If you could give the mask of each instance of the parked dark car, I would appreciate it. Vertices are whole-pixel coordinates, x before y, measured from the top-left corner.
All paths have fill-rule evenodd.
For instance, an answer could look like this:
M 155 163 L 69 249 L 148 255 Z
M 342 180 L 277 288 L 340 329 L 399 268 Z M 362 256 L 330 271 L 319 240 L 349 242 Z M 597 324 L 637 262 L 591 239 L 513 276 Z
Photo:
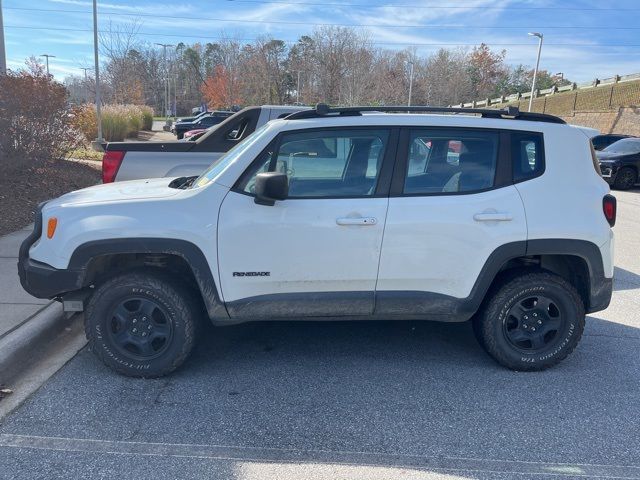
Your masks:
M 204 115 L 191 122 L 176 122 L 174 125 L 174 132 L 178 139 L 182 139 L 185 132 L 196 129 L 205 129 L 222 122 L 224 120 L 233 114 L 233 112 L 227 111 L 214 111 Z
M 603 134 L 601 135 L 597 135 L 591 139 L 593 146 L 596 151 L 600 151 L 619 140 L 626 138 L 633 138 L 629 135 L 617 134 Z
M 193 122 L 197 121 L 201 118 L 210 113 L 212 113 L 207 111 L 208 112 L 203 112 L 199 113 L 194 116 L 181 118 L 176 119 L 174 123 L 171 127 L 171 132 L 175 134 L 175 124 L 180 123 L 189 122 Z
M 640 170 L 640 138 L 624 138 L 608 146 L 601 151 L 596 152 L 603 178 L 611 185 L 618 189 L 625 190 L 633 187 L 638 182 L 638 174 Z

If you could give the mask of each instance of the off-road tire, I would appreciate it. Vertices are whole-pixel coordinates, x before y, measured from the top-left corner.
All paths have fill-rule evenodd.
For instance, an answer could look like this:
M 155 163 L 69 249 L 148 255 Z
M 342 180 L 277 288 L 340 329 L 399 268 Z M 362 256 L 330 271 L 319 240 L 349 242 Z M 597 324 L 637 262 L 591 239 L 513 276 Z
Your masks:
M 529 272 L 519 271 L 506 275 L 491 288 L 482 309 L 474 319 L 474 332 L 481 346 L 500 364 L 510 369 L 520 371 L 539 371 L 549 368 L 564 359 L 574 350 L 582 335 L 585 323 L 585 309 L 582 299 L 574 287 L 561 277 L 545 271 Z M 562 325 L 556 330 L 545 333 L 540 341 L 546 341 L 547 335 L 551 336 L 548 344 L 537 349 L 529 339 L 515 345 L 511 337 L 518 336 L 537 335 L 531 332 L 531 320 L 543 322 L 542 327 L 533 322 L 534 329 L 538 329 L 538 340 L 545 327 L 544 323 Z M 541 311 L 546 310 L 535 306 L 530 310 L 522 309 L 522 305 L 538 305 L 537 300 L 530 304 L 532 298 L 541 300 L 540 306 L 548 299 L 552 305 L 548 310 L 558 317 L 544 319 Z M 516 320 L 513 311 L 522 311 L 524 316 Z M 528 312 L 538 312 L 535 319 Z M 530 344 L 528 350 L 520 345 Z M 513 328 L 514 320 L 519 327 Z M 521 319 L 528 316 L 526 321 Z M 523 332 L 519 331 L 529 328 Z
M 171 373 L 182 365 L 192 350 L 197 328 L 201 315 L 200 303 L 192 291 L 172 279 L 169 275 L 151 270 L 125 273 L 112 278 L 96 287 L 85 311 L 85 331 L 91 351 L 110 368 L 126 376 L 150 378 L 158 377 Z M 162 352 L 151 358 L 141 358 L 123 351 L 108 329 L 113 327 L 114 309 L 126 302 L 135 302 L 134 298 L 155 303 L 165 314 L 166 321 L 171 323 L 171 338 L 167 341 Z
M 623 167 L 617 172 L 614 183 L 614 188 L 621 190 L 627 190 L 634 187 L 638 180 L 636 171 L 630 167 Z

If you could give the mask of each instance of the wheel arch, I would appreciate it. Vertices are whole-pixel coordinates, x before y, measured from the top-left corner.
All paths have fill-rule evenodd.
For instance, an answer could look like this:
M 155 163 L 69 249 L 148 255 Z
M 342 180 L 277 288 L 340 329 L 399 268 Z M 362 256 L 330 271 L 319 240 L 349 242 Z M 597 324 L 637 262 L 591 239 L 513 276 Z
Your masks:
M 107 277 L 136 267 L 145 266 L 165 268 L 176 274 L 182 274 L 187 281 L 192 281 L 199 292 L 210 318 L 228 318 L 228 313 L 221 299 L 208 262 L 202 251 L 194 244 L 185 240 L 157 238 L 122 238 L 92 241 L 81 245 L 75 249 L 71 257 L 68 268 L 84 272 L 80 287 L 87 287 Z
M 475 300 L 471 302 L 477 311 L 491 287 L 496 284 L 504 273 L 517 268 L 524 269 L 537 268 L 559 275 L 575 287 L 583 301 L 587 314 L 607 308 L 611 297 L 612 279 L 605 278 L 602 258 L 599 247 L 590 241 L 570 239 L 538 239 L 525 242 L 516 242 L 504 245 L 495 250 L 487 260 L 472 290 L 470 297 Z

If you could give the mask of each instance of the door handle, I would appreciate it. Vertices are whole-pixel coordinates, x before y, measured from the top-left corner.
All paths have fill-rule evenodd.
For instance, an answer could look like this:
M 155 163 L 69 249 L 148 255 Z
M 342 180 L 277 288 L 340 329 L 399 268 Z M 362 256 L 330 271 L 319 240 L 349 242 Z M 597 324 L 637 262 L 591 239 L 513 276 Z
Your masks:
M 377 223 L 377 219 L 373 217 L 343 217 L 335 219 L 338 225 L 356 225 L 365 226 L 374 225 Z
M 476 213 L 473 218 L 477 221 L 511 221 L 513 218 L 511 214 L 507 213 L 499 213 Z

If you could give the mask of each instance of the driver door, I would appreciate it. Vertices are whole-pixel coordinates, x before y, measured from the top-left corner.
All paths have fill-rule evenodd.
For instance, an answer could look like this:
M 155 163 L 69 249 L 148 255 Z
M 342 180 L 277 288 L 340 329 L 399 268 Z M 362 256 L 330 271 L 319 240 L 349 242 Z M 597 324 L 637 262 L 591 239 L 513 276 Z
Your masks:
M 221 290 L 230 315 L 234 318 L 279 318 L 369 315 L 373 313 L 375 287 L 388 204 L 388 182 L 391 176 L 390 144 L 396 141 L 398 135 L 389 129 L 328 129 L 283 132 L 268 149 L 257 158 L 225 198 L 220 209 L 218 225 L 218 240 Z M 255 204 L 253 190 L 256 174 L 267 171 L 286 172 L 289 182 L 289 197 L 270 206 Z

